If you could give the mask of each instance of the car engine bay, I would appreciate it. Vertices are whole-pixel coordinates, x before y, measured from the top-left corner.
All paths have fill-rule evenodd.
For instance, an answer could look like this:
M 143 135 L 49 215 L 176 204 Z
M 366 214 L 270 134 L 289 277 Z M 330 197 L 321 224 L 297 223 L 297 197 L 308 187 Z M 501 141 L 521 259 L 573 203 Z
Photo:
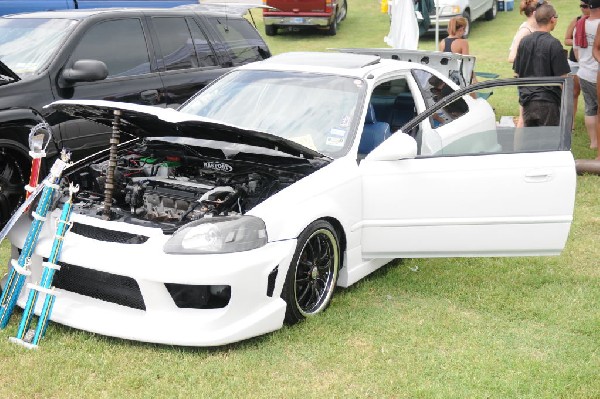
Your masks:
M 138 142 L 119 152 L 115 168 L 110 219 L 146 226 L 161 227 L 166 234 L 172 232 L 184 224 L 206 217 L 241 215 L 266 199 L 323 166 L 323 162 L 294 157 L 246 153 L 238 153 L 231 157 L 225 157 L 221 150 L 151 140 Z M 66 185 L 70 183 L 79 184 L 80 190 L 72 207 L 75 213 L 101 218 L 105 199 L 107 175 L 109 160 L 106 156 L 93 162 L 77 165 L 63 179 L 63 195 L 59 202 L 66 201 Z

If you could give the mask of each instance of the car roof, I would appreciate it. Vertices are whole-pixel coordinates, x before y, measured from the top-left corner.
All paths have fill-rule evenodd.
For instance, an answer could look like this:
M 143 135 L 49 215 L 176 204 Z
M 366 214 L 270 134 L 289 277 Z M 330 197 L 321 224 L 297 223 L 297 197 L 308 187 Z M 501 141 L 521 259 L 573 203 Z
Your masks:
M 343 76 L 353 76 L 361 79 L 370 75 L 378 76 L 392 70 L 409 70 L 417 67 L 421 69 L 429 69 L 427 66 L 412 62 L 396 60 L 384 59 L 377 55 L 331 52 L 290 52 L 272 56 L 265 60 L 249 64 L 239 67 L 239 69 L 267 70 L 280 71 L 294 71 L 318 73 L 325 73 Z
M 233 16 L 238 15 L 243 15 L 236 12 L 228 12 L 234 10 L 229 10 L 221 8 L 181 6 L 182 7 L 164 8 L 144 8 L 140 7 L 136 8 L 131 7 L 123 8 L 108 8 L 86 9 L 76 9 L 58 10 L 33 12 L 14 14 L 2 16 L 4 18 L 32 18 L 49 19 L 54 18 L 83 20 L 98 15 L 103 15 L 110 14 L 114 15 L 135 14 L 172 14 L 176 15 L 181 14 L 188 15 L 192 13 L 196 13 Z

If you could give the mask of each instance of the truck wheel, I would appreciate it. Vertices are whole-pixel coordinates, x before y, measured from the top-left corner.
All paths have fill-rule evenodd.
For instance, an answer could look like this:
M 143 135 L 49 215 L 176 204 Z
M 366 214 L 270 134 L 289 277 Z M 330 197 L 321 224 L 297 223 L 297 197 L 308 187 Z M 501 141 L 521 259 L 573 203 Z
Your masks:
M 277 27 L 274 25 L 265 25 L 265 32 L 267 36 L 275 36 L 277 32 Z
M 462 15 L 467 21 L 467 25 L 465 29 L 464 38 L 467 38 L 469 35 L 471 27 L 471 17 L 470 12 L 469 10 L 465 10 Z
M 24 198 L 25 174 L 22 165 L 17 158 L 4 150 L 0 150 L 0 228 L 10 219 L 12 214 Z
M 337 19 L 340 21 L 344 20 L 346 18 L 348 9 L 347 2 L 344 0 L 344 1 L 341 8 L 339 13 L 338 14 L 339 18 Z
M 485 14 L 485 20 L 492 20 L 496 18 L 497 14 L 497 0 L 493 0 L 492 5 L 492 6 Z
M 329 28 L 327 32 L 328 35 L 332 36 L 336 35 L 337 31 L 337 20 L 334 18 L 333 22 L 329 26 Z

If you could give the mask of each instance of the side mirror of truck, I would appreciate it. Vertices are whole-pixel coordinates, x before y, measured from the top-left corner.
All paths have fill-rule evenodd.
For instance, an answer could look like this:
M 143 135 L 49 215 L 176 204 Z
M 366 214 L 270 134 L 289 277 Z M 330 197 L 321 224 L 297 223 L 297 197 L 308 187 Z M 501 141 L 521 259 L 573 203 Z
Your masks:
M 61 77 L 62 81 L 67 87 L 76 82 L 88 82 L 102 80 L 108 76 L 108 68 L 104 62 L 97 60 L 82 59 L 74 62 L 71 68 L 67 68 L 62 72 Z

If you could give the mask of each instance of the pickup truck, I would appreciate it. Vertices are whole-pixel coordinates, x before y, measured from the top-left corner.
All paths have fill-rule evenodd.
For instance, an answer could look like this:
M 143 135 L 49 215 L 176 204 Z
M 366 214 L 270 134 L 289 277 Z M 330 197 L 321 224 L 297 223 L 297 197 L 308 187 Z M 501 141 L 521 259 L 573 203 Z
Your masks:
M 278 28 L 290 30 L 297 30 L 307 28 L 316 28 L 325 29 L 328 35 L 336 35 L 338 23 L 342 21 L 347 15 L 348 6 L 346 0 L 263 0 L 264 4 L 275 9 L 263 9 L 263 17 L 266 35 L 271 36 L 276 35 Z
M 110 130 L 97 123 L 55 114 L 43 107 L 54 101 L 64 99 L 85 99 L 108 100 L 165 107 L 176 108 L 209 83 L 234 67 L 270 57 L 269 49 L 254 26 L 242 16 L 248 11 L 211 11 L 210 6 L 197 5 L 165 9 L 123 8 L 54 11 L 16 14 L 0 17 L 0 228 L 24 197 L 24 185 L 28 181 L 31 167 L 29 133 L 32 127 L 45 122 L 51 126 L 52 138 L 46 150 L 47 155 L 41 175 L 45 176 L 47 168 L 62 148 L 72 151 L 72 159 L 77 160 L 108 146 Z
M 0 0 L 0 15 L 14 14 L 24 12 L 47 11 L 53 10 L 76 9 L 104 8 L 113 7 L 147 7 L 158 8 L 173 7 L 182 5 L 199 4 L 199 0 L 101 0 L 103 1 L 92 0 Z

